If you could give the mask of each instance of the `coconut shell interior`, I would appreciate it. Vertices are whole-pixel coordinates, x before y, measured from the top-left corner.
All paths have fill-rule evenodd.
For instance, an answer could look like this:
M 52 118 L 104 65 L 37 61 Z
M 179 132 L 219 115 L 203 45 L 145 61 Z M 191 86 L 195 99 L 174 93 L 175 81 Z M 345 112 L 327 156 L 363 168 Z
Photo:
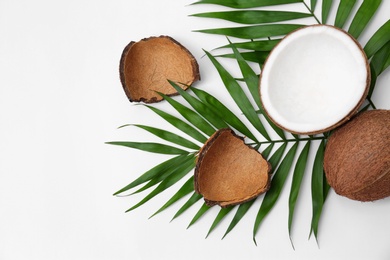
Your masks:
M 131 102 L 140 102 L 151 103 L 161 101 L 162 97 L 155 92 L 160 92 L 167 95 L 173 95 L 178 94 L 168 81 L 169 80 L 187 85 L 190 85 L 200 79 L 198 63 L 191 53 L 185 47 L 169 36 L 161 36 L 159 37 L 152 37 L 144 39 L 138 42 L 130 42 L 123 51 L 120 63 L 120 76 L 123 87 L 127 96 Z M 187 87 L 182 86 L 184 90 Z
M 250 200 L 267 191 L 270 186 L 270 178 L 271 166 L 258 151 L 245 144 L 243 138 L 239 137 L 230 129 L 223 129 L 216 132 L 205 144 L 200 151 L 195 170 L 195 190 L 204 197 L 205 202 L 210 206 L 218 204 L 222 207 L 239 204 Z
M 390 196 L 390 110 L 372 110 L 361 113 L 346 124 L 336 130 L 328 140 L 324 157 L 324 168 L 327 180 L 336 193 L 354 200 L 363 201 L 371 201 L 381 199 Z

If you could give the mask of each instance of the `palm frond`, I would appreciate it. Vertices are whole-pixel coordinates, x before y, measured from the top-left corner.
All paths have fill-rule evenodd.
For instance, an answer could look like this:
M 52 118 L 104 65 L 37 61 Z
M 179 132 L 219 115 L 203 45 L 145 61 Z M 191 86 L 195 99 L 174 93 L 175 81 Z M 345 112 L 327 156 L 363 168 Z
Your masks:
M 168 81 L 188 104 L 184 105 L 175 98 L 160 94 L 180 116 L 176 116 L 151 105 L 144 105 L 191 139 L 187 139 L 180 135 L 160 128 L 138 124 L 130 124 L 148 132 L 163 140 L 173 144 L 174 146 L 161 143 L 120 141 L 107 143 L 155 153 L 175 155 L 147 171 L 118 191 L 114 195 L 122 194 L 138 187 L 132 194 L 143 192 L 154 186 L 152 191 L 127 211 L 132 211 L 175 184 L 191 172 L 195 165 L 197 153 L 200 148 L 195 142 L 203 143 L 218 129 L 229 127 L 253 141 L 252 146 L 257 150 L 267 145 L 261 154 L 269 160 L 273 168 L 273 176 L 270 190 L 263 196 L 253 227 L 253 239 L 256 243 L 256 235 L 260 226 L 276 204 L 289 174 L 293 172 L 289 201 L 288 229 L 291 240 L 292 223 L 296 205 L 303 178 L 308 164 L 308 154 L 315 140 L 320 141 L 313 163 L 311 175 L 312 209 L 311 232 L 317 240 L 319 223 L 326 198 L 330 188 L 326 181 L 322 164 L 328 134 L 314 137 L 293 135 L 289 138 L 283 130 L 274 125 L 264 113 L 258 91 L 259 71 L 254 71 L 249 63 L 256 63 L 261 68 L 270 52 L 286 34 L 310 23 L 309 18 L 323 24 L 331 24 L 344 29 L 348 20 L 352 21 L 348 29 L 349 33 L 358 39 L 374 16 L 381 4 L 381 0 L 364 0 L 355 14 L 357 0 L 341 0 L 336 8 L 334 0 L 323 0 L 320 6 L 317 0 L 310 0 L 310 7 L 302 0 L 199 0 L 192 5 L 211 4 L 230 8 L 233 10 L 198 13 L 193 17 L 225 20 L 237 24 L 233 27 L 228 27 L 194 30 L 198 32 L 227 36 L 242 40 L 234 43 L 229 39 L 228 44 L 215 49 L 230 49 L 230 53 L 215 55 L 205 52 L 217 71 L 227 91 L 244 116 L 255 130 L 252 130 L 220 100 L 203 90 L 188 86 L 192 92 L 183 90 L 178 82 Z M 369 103 L 364 109 L 374 106 L 370 99 L 375 87 L 377 77 L 390 66 L 390 19 L 372 35 L 363 49 L 370 60 L 371 76 L 371 87 L 368 97 Z M 190 194 L 189 198 L 181 206 L 172 219 L 177 218 L 196 204 L 203 197 L 194 191 L 192 175 L 169 200 L 151 216 L 154 216 Z M 220 210 L 208 231 L 207 236 L 217 228 L 219 224 L 233 209 L 237 209 L 223 237 L 230 233 L 245 216 L 256 200 L 252 200 L 241 205 Z M 243 78 L 234 78 L 220 62 L 219 57 L 237 60 L 237 66 Z M 204 202 L 187 227 L 190 227 L 201 219 L 210 208 Z M 273 6 L 286 5 L 284 11 L 266 10 L 253 10 L 253 8 Z M 298 12 L 289 10 L 290 4 L 304 5 L 309 13 Z M 330 13 L 337 8 L 335 22 L 329 21 Z M 273 129 L 279 137 L 273 138 L 268 129 Z M 304 24 L 290 22 L 297 19 L 308 22 Z M 321 13 L 321 19 L 317 18 L 314 11 Z M 261 135 L 265 140 L 258 141 L 257 134 Z M 304 145 L 303 149 L 298 153 L 298 145 Z M 274 151 L 276 144 L 281 145 Z

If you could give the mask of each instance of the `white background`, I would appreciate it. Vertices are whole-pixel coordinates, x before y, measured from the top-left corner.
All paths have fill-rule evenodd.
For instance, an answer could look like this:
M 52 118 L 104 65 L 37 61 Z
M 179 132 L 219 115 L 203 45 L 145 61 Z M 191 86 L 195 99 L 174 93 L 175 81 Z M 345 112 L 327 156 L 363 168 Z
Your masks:
M 210 61 L 204 57 L 202 49 L 210 50 L 227 42 L 224 37 L 196 33 L 191 30 L 227 25 L 227 22 L 188 17 L 192 13 L 216 10 L 215 6 L 190 6 L 191 1 L 77 0 L 59 1 L 37 0 L 0 0 L 0 253 L 0 260 L 23 259 L 121 260 L 128 259 L 372 259 L 390 259 L 390 200 L 386 199 L 372 203 L 361 203 L 349 200 L 330 192 L 321 221 L 318 246 L 314 238 L 308 239 L 311 218 L 310 175 L 306 174 L 297 207 L 292 234 L 295 250 L 291 246 L 287 230 L 289 178 L 277 205 L 261 226 L 257 236 L 258 247 L 252 243 L 252 227 L 259 205 L 258 200 L 248 214 L 225 239 L 221 240 L 232 216 L 233 211 L 206 240 L 205 236 L 218 210 L 216 206 L 187 231 L 186 227 L 200 206 L 201 201 L 176 220 L 169 222 L 184 200 L 151 219 L 147 219 L 181 186 L 175 186 L 131 213 L 123 212 L 146 195 L 116 198 L 111 194 L 167 157 L 103 144 L 107 141 L 118 140 L 144 141 L 157 139 L 136 128 L 116 129 L 121 125 L 128 123 L 146 124 L 172 129 L 169 125 L 146 108 L 128 103 L 119 80 L 118 63 L 123 49 L 130 41 L 163 34 L 172 36 L 192 52 L 200 64 L 202 81 L 195 85 L 211 93 L 228 104 L 232 103 Z M 390 108 L 390 74 L 388 70 L 380 77 L 373 98 L 378 108 Z M 390 1 L 383 1 L 378 13 L 359 40 L 364 45 L 372 34 L 389 18 Z M 303 5 L 289 8 L 304 11 Z M 157 104 L 161 108 L 167 110 L 167 104 Z M 334 11 L 329 20 L 334 19 Z

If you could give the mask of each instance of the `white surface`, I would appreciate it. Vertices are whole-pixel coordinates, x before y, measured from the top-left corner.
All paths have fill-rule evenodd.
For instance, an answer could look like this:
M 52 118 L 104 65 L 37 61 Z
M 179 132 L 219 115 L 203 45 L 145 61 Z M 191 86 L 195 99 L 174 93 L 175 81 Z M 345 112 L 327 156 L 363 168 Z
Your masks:
M 311 214 L 310 175 L 305 176 L 296 212 L 292 236 L 296 251 L 291 247 L 287 231 L 287 211 L 288 189 L 281 195 L 278 203 L 261 227 L 257 236 L 258 247 L 254 246 L 251 238 L 253 223 L 259 204 L 255 204 L 245 218 L 228 237 L 221 241 L 232 214 L 208 238 L 204 238 L 218 210 L 214 208 L 194 226 L 186 231 L 186 227 L 200 206 L 200 202 L 179 218 L 169 223 L 179 204 L 149 220 L 149 216 L 164 203 L 176 190 L 176 186 L 131 213 L 123 213 L 145 195 L 116 199 L 111 194 L 166 157 L 119 147 L 104 145 L 105 141 L 118 140 L 142 141 L 155 139 L 141 130 L 133 128 L 115 129 L 120 125 L 128 123 L 147 124 L 171 129 L 166 123 L 144 107 L 129 104 L 121 87 L 118 74 L 118 63 L 122 50 L 128 42 L 153 35 L 169 34 L 190 49 L 200 63 L 202 81 L 196 86 L 208 91 L 227 103 L 232 103 L 208 58 L 203 58 L 202 48 L 209 50 L 226 43 L 225 37 L 195 33 L 190 30 L 226 25 L 226 22 L 189 17 L 188 14 L 216 9 L 212 6 L 186 6 L 192 1 L 140 1 L 120 0 L 116 1 L 86 0 L 53 1 L 1 0 L 0 5 L 0 159 L 0 260 L 73 259 L 71 260 L 177 259 L 390 259 L 390 250 L 388 243 L 390 236 L 390 199 L 371 203 L 357 203 L 330 193 L 321 222 L 318 248 L 314 238 L 308 239 Z M 390 74 L 388 70 L 380 78 L 373 98 L 378 108 L 389 108 Z M 375 30 L 389 18 L 390 1 L 383 1 L 381 9 L 361 39 L 364 44 Z
M 328 130 L 346 117 L 355 109 L 362 99 L 363 95 L 368 87 L 367 82 L 368 76 L 366 58 L 362 50 L 351 37 L 339 30 L 328 26 L 316 26 L 305 28 L 297 31 L 285 38 L 270 54 L 262 71 L 260 92 L 265 109 L 272 119 L 284 128 L 294 132 L 307 133 Z

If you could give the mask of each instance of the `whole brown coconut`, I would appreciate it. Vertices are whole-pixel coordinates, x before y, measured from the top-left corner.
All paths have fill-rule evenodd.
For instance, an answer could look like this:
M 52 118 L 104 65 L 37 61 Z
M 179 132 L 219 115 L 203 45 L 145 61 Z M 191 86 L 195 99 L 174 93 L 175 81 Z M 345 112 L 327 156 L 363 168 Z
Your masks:
M 245 144 L 243 138 L 238 136 L 230 129 L 222 129 L 213 134 L 205 144 L 200 151 L 195 169 L 194 180 L 195 190 L 204 197 L 206 204 L 210 206 L 217 205 L 225 207 L 242 203 L 250 200 L 267 191 L 270 186 L 270 178 L 271 166 L 258 151 Z
M 120 77 L 122 85 L 128 98 L 132 102 L 140 102 L 151 103 L 161 101 L 162 97 L 155 91 L 168 95 L 176 95 L 177 93 L 167 80 L 184 84 L 182 89 L 186 89 L 185 85 L 190 85 L 200 79 L 199 69 L 197 61 L 189 51 L 174 39 L 168 36 L 146 38 L 138 42 L 131 41 L 125 48 L 120 59 Z
M 354 200 L 363 201 L 372 201 L 384 198 L 390 196 L 390 110 L 373 110 L 361 113 L 346 124 L 336 130 L 330 137 L 327 144 L 324 157 L 324 168 L 327 180 L 336 193 Z

